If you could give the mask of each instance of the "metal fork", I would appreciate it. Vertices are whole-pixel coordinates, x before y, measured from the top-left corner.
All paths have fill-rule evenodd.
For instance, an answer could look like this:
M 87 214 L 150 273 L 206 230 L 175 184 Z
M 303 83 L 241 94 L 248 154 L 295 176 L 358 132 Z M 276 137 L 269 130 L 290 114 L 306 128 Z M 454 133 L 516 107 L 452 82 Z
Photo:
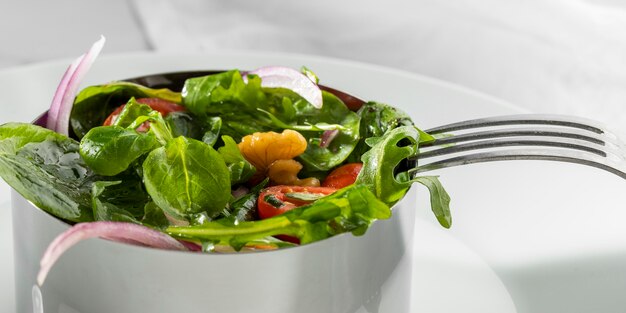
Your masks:
M 454 123 L 426 130 L 426 132 L 437 137 L 434 141 L 421 144 L 416 160 L 416 167 L 410 171 L 413 175 L 439 169 L 468 164 L 508 160 L 544 160 L 576 163 L 596 167 L 610 172 L 626 179 L 626 145 L 613 133 L 600 126 L 596 122 L 581 118 L 555 115 L 523 114 L 477 119 Z

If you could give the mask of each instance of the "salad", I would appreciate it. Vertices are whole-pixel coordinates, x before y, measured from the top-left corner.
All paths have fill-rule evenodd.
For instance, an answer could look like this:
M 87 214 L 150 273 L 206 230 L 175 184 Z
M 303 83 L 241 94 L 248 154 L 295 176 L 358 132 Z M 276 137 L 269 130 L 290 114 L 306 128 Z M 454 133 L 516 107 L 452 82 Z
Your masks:
M 317 76 L 307 68 L 266 67 L 252 71 L 231 70 L 187 79 L 182 90 L 156 89 L 126 81 L 117 81 L 78 90 L 78 85 L 105 42 L 103 37 L 91 50 L 72 64 L 61 81 L 47 115 L 47 127 L 24 123 L 8 123 L 0 126 L 0 176 L 19 193 L 38 207 L 73 226 L 54 241 L 43 257 L 39 283 L 43 283 L 47 271 L 62 252 L 83 238 L 97 237 L 160 248 L 212 252 L 274 249 L 306 244 L 344 233 L 363 234 L 374 221 L 391 217 L 393 205 L 403 197 L 414 182 L 425 185 L 430 192 L 432 209 L 441 226 L 450 227 L 449 198 L 436 176 L 414 176 L 406 159 L 417 155 L 419 144 L 434 139 L 415 126 L 408 115 L 386 104 L 371 101 L 356 107 L 348 107 L 338 96 L 319 87 Z

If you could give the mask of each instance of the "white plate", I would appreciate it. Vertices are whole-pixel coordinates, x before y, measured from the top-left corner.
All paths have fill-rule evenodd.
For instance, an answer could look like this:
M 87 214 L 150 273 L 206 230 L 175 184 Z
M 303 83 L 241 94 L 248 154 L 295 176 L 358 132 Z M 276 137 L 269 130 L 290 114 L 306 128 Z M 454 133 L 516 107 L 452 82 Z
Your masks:
M 422 312 L 514 312 L 515 308 L 506 288 L 486 263 L 468 247 L 450 235 L 458 236 L 471 247 L 478 249 L 505 279 L 504 283 L 514 290 L 513 298 L 521 308 L 535 291 L 523 289 L 534 284 L 527 277 L 541 281 L 542 267 L 527 260 L 542 260 L 541 248 L 522 250 L 531 253 L 520 258 L 515 249 L 528 245 L 524 240 L 510 240 L 517 238 L 517 234 L 502 227 L 515 229 L 515 225 L 501 220 L 508 214 L 514 221 L 520 216 L 519 199 L 512 203 L 505 199 L 536 194 L 535 177 L 549 181 L 548 175 L 522 176 L 525 172 L 509 163 L 505 165 L 490 165 L 447 171 L 441 174 L 453 197 L 455 225 L 451 232 L 434 225 L 431 212 L 420 212 L 416 232 L 413 309 Z M 323 83 L 367 99 L 386 102 L 402 108 L 410 114 L 418 125 L 425 128 L 463 119 L 520 112 L 514 107 L 471 91 L 434 80 L 394 70 L 363 64 L 301 55 L 251 54 L 235 53 L 211 55 L 158 55 L 143 53 L 104 57 L 95 63 L 84 84 L 102 83 L 110 80 L 160 72 L 204 69 L 253 68 L 274 64 L 298 67 L 305 65 L 317 72 Z M 11 121 L 29 121 L 47 108 L 58 81 L 69 62 L 65 61 L 34 65 L 0 72 L 0 110 L 0 123 Z M 2 185 L 0 191 L 0 277 L 0 312 L 11 312 L 13 304 L 13 283 L 10 232 L 10 216 L 7 187 Z M 539 266 L 539 271 L 517 276 L 516 268 L 510 269 L 503 266 L 511 255 L 525 265 Z M 573 180 L 573 172 L 596 176 L 615 183 L 617 179 L 578 167 L 561 166 L 556 169 L 569 171 L 565 177 Z M 523 228 L 542 226 L 546 221 L 534 221 L 522 214 Z M 517 179 L 510 183 L 504 174 L 513 169 Z M 508 186 L 529 185 L 522 193 Z M 572 212 L 579 212 L 577 203 L 569 203 Z M 541 168 L 535 163 L 527 167 L 532 170 Z M 603 210 L 614 213 L 606 203 Z M 543 202 L 549 195 L 538 194 Z M 564 214 L 559 221 L 567 221 L 568 216 Z M 486 230 L 499 231 L 485 235 Z M 428 201 L 424 195 L 418 201 Z

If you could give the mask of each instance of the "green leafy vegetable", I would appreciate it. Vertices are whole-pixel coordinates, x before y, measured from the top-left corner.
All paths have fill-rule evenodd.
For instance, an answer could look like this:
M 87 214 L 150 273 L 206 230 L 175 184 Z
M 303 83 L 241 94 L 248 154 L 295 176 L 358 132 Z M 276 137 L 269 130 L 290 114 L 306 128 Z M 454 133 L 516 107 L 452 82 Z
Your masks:
M 157 205 L 173 217 L 180 219 L 186 219 L 190 214 L 206 212 L 210 218 L 219 215 L 231 197 L 230 192 L 230 174 L 221 155 L 211 147 L 200 141 L 183 137 L 178 137 L 168 142 L 166 146 L 155 149 L 148 156 L 143 164 L 144 181 L 147 191 Z
M 360 173 L 357 178 L 356 184 L 366 184 L 376 196 L 388 205 L 392 205 L 403 197 L 406 192 L 411 185 L 411 181 L 400 181 L 396 179 L 396 169 L 400 163 L 408 157 L 415 155 L 417 153 L 419 133 L 416 127 L 410 126 L 403 126 L 391 130 L 383 137 L 367 152 L 362 156 L 363 166 Z M 409 144 L 400 146 L 398 145 L 407 141 Z
M 19 193 L 35 205 L 52 214 L 62 219 L 76 222 L 93 221 L 91 201 L 91 185 L 93 181 L 100 180 L 91 169 L 86 166 L 78 152 L 78 142 L 47 129 L 35 125 L 18 123 L 10 123 L 0 126 L 0 176 Z
M 229 136 L 221 136 L 225 146 L 218 148 L 218 151 L 222 156 L 227 166 L 230 173 L 231 184 L 233 185 L 246 182 L 253 176 L 257 169 L 243 157 L 235 141 Z
M 99 126 L 91 129 L 82 139 L 80 143 L 80 154 L 88 166 L 97 173 L 102 175 L 111 176 L 116 175 L 126 170 L 133 162 L 146 153 L 151 151 L 158 146 L 158 142 L 155 136 L 151 134 L 141 133 L 131 129 L 126 129 L 119 126 Z
M 307 170 L 327 170 L 343 162 L 351 153 L 359 138 L 359 117 L 348 109 L 340 99 L 327 92 L 323 92 L 324 106 L 319 110 L 292 91 L 278 88 L 262 88 L 260 79 L 256 76 L 250 75 L 246 84 L 238 71 L 228 71 L 220 74 L 188 79 L 182 92 L 184 105 L 193 113 L 199 116 L 220 116 L 222 123 L 222 134 L 232 137 L 238 142 L 243 136 L 256 132 L 274 131 L 279 132 L 286 128 L 300 131 L 309 142 L 319 141 L 323 131 L 331 129 L 340 129 L 340 133 L 328 147 L 322 147 L 318 144 L 309 144 L 306 151 L 300 158 Z
M 182 227 L 168 227 L 166 233 L 181 239 L 188 239 L 230 245 L 237 250 L 242 248 L 248 242 L 269 236 L 283 234 L 296 237 L 304 244 L 324 239 L 336 234 L 350 231 L 357 235 L 362 235 L 372 222 L 376 220 L 389 218 L 391 214 L 390 208 L 374 196 L 365 185 L 353 185 L 323 198 L 311 204 L 297 208 L 272 218 L 258 221 L 242 222 L 234 227 L 215 221 L 196 226 Z
M 130 128 L 135 129 L 144 122 L 136 122 L 137 119 L 143 116 L 148 116 L 153 110 L 150 106 L 136 102 L 135 98 L 133 97 L 127 103 L 119 114 L 116 120 L 111 125 L 118 126 L 125 128 Z
M 238 225 L 240 222 L 256 220 L 257 216 L 257 202 L 260 191 L 267 186 L 269 179 L 265 179 L 264 181 L 257 185 L 248 193 L 240 198 L 233 201 L 230 205 L 230 211 L 228 216 L 219 221 L 227 224 Z
M 105 199 L 101 198 L 107 187 L 119 185 L 123 182 L 121 181 L 98 181 L 93 184 L 92 189 L 92 200 L 94 220 L 99 221 L 113 221 L 138 223 L 134 215 L 126 210 L 120 208 L 114 204 L 109 202 Z
M 162 209 L 157 206 L 154 202 L 150 201 L 144 207 L 144 215 L 142 219 L 141 218 L 141 223 L 144 225 L 162 230 L 164 230 L 171 224 L 167 218 Z
M 437 178 L 428 176 L 411 178 L 411 169 L 401 169 L 402 163 L 407 158 L 417 154 L 421 131 L 413 126 L 402 126 L 387 131 L 384 136 L 376 139 L 366 141 L 374 146 L 362 156 L 363 167 L 356 180 L 356 184 L 365 184 L 381 200 L 391 206 L 405 195 L 412 183 L 417 182 L 423 184 L 429 189 L 432 209 L 440 224 L 448 229 L 451 224 L 451 218 L 449 206 L 450 198 Z
M 360 140 L 349 158 L 349 162 L 360 162 L 363 154 L 368 151 L 372 144 L 365 141 L 382 137 L 387 132 L 395 128 L 402 126 L 412 126 L 413 122 L 410 117 L 404 112 L 389 105 L 377 102 L 367 102 L 356 112 L 361 119 L 360 126 Z M 420 130 L 419 129 L 420 142 L 427 142 L 433 140 L 431 136 Z
M 202 141 L 211 146 L 215 145 L 219 137 L 220 132 L 222 127 L 222 121 L 220 117 L 211 117 L 207 119 L 207 123 L 208 127 L 207 127 L 203 136 L 202 137 Z
M 168 89 L 153 89 L 136 84 L 127 82 L 113 82 L 108 84 L 88 87 L 82 90 L 76 97 L 70 119 L 70 122 L 74 132 L 81 139 L 91 128 L 102 125 L 104 121 L 113 110 L 119 106 L 126 103 L 131 97 L 140 98 L 153 97 L 176 103 L 182 102 L 180 93 L 174 92 Z
M 421 177 L 416 177 L 413 181 L 421 184 L 425 186 L 429 189 L 430 194 L 431 208 L 440 224 L 441 225 L 447 228 L 450 228 L 452 222 L 451 215 L 449 207 L 450 198 L 448 194 L 445 190 L 440 182 L 437 177 L 433 176 L 423 176 Z

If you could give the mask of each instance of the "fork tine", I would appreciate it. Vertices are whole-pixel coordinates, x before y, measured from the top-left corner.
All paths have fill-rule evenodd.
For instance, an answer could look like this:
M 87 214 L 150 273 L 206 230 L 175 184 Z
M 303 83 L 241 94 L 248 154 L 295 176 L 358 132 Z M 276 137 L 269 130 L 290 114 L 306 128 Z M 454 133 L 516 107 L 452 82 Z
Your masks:
M 455 134 L 449 137 L 438 138 L 434 141 L 428 142 L 421 145 L 422 147 L 426 147 L 451 144 L 460 142 L 494 138 L 528 136 L 547 137 L 568 138 L 580 140 L 599 145 L 604 145 L 608 142 L 614 145 L 620 145 L 607 138 L 597 134 L 579 130 L 561 127 L 555 128 L 525 127 L 523 128 L 517 128 L 499 129 L 461 134 Z
M 509 160 L 543 160 L 576 163 L 595 167 L 608 171 L 626 179 L 626 145 L 614 134 L 605 130 L 595 122 L 582 118 L 553 115 L 525 114 L 494 117 L 464 121 L 426 130 L 426 132 L 433 135 L 450 134 L 450 136 L 436 136 L 435 140 L 421 145 L 418 154 L 411 160 L 415 167 L 409 171 L 414 176 L 419 173 L 445 168 L 468 164 Z M 471 130 L 486 127 L 500 127 L 476 132 Z M 429 163 L 422 164 L 423 159 L 436 158 Z M 459 135 L 451 132 L 463 131 Z M 475 150 L 484 150 L 480 152 L 470 152 Z
M 463 121 L 429 129 L 425 131 L 430 134 L 437 134 L 466 129 L 484 127 L 507 125 L 549 125 L 562 126 L 581 129 L 593 132 L 599 134 L 603 134 L 608 133 L 602 127 L 596 126 L 597 122 L 590 120 L 577 117 L 542 114 L 520 114 L 516 115 L 509 115 L 492 117 Z
M 578 140 L 572 140 L 564 138 L 552 138 L 549 140 L 540 140 L 529 137 L 511 139 L 500 139 L 484 140 L 434 149 L 426 151 L 420 151 L 418 157 L 421 160 L 429 158 L 452 154 L 462 152 L 475 150 L 518 146 L 538 146 L 558 148 L 565 148 L 583 151 L 595 154 L 602 157 L 607 157 L 610 153 L 616 158 L 623 159 L 623 156 L 617 151 L 603 147 L 595 148 L 589 145 L 580 144 Z
M 418 166 L 408 171 L 414 176 L 421 173 L 434 170 L 469 164 L 499 161 L 514 160 L 541 160 L 567 162 L 591 166 L 605 170 L 626 179 L 626 169 L 622 163 L 619 163 L 607 158 L 592 154 L 578 151 L 568 150 L 562 150 L 546 151 L 546 149 L 526 149 L 522 150 L 512 150 L 494 151 L 470 154 L 446 159 Z

